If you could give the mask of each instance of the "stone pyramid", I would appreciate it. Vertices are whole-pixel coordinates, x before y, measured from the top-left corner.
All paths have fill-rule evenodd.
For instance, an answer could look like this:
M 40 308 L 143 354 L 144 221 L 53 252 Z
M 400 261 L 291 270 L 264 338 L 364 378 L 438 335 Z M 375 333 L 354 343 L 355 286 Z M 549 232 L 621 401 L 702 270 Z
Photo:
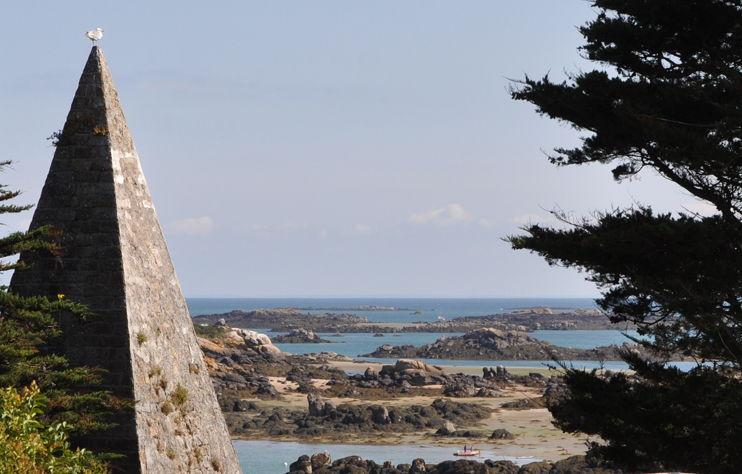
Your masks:
M 119 427 L 96 434 L 85 442 L 93 450 L 125 454 L 125 458 L 113 462 L 127 473 L 216 472 L 238 474 L 241 470 L 200 351 L 192 324 L 111 75 L 101 49 L 95 46 L 90 54 L 62 132 L 30 229 L 51 225 L 62 232 L 53 232 L 64 250 L 61 258 L 21 254 L 21 259 L 34 265 L 30 270 L 16 271 L 11 281 L 11 290 L 24 295 L 45 295 L 55 299 L 60 295 L 88 305 L 95 315 L 82 323 L 62 315 L 65 355 L 73 365 L 99 366 L 107 370 L 102 388 L 135 401 L 135 410 L 115 416 Z

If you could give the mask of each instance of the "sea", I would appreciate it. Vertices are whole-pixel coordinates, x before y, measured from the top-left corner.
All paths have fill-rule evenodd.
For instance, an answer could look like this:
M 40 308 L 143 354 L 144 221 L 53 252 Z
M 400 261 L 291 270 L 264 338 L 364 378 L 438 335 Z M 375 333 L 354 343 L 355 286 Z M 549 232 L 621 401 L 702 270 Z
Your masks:
M 593 310 L 598 308 L 593 299 L 587 298 L 186 298 L 192 316 L 223 313 L 238 309 L 246 310 L 288 308 L 317 308 L 306 312 L 313 313 L 350 313 L 368 317 L 370 321 L 383 323 L 398 322 L 402 323 L 419 321 L 434 322 L 440 317 L 447 319 L 460 316 L 481 316 L 511 312 L 515 310 L 539 307 L 570 311 L 577 309 Z M 362 311 L 324 310 L 328 308 L 357 308 L 365 306 L 374 306 L 397 309 L 393 311 Z M 418 311 L 423 311 L 422 315 L 410 314 Z
M 404 463 L 411 464 L 414 459 L 421 458 L 427 463 L 439 463 L 444 461 L 460 459 L 452 454 L 463 447 L 463 446 L 407 445 L 332 444 L 322 444 L 268 441 L 252 441 L 237 440 L 233 441 L 243 473 L 248 474 L 284 474 L 289 472 L 288 466 L 304 454 L 308 455 L 328 451 L 333 461 L 353 455 L 361 456 L 365 460 L 374 460 L 378 465 L 390 460 L 395 466 Z M 480 457 L 473 459 L 481 461 L 488 459 L 495 461 L 508 460 L 520 465 L 543 460 L 536 456 L 525 458 L 499 455 L 494 446 L 482 444 L 476 447 L 482 451 Z
M 308 313 L 349 313 L 367 317 L 370 322 L 389 323 L 435 322 L 442 318 L 446 320 L 466 316 L 482 316 L 505 313 L 530 308 L 549 308 L 554 311 L 594 310 L 598 308 L 593 299 L 587 298 L 187 298 L 187 303 L 192 316 L 207 314 L 222 314 L 238 309 L 244 310 L 290 308 L 297 308 Z M 410 344 L 416 346 L 432 343 L 442 337 L 460 336 L 462 333 L 406 333 L 384 334 L 383 338 L 368 333 L 344 334 L 339 338 L 330 333 L 318 333 L 322 338 L 333 342 L 321 344 L 275 344 L 281 351 L 296 354 L 307 354 L 328 351 L 353 358 L 370 353 L 383 344 L 400 345 Z M 535 331 L 531 336 L 560 346 L 585 349 L 629 342 L 629 337 L 638 337 L 634 331 L 606 330 L 592 331 Z M 424 359 L 424 362 L 436 365 L 451 365 L 525 367 L 553 365 L 553 361 L 500 361 Z M 611 370 L 627 369 L 626 363 L 611 361 L 564 361 L 574 366 L 589 369 L 601 367 Z M 370 306 L 391 308 L 395 310 L 349 310 L 345 308 L 358 308 Z M 265 328 L 247 328 L 273 336 L 284 334 Z M 365 358 L 369 361 L 387 363 L 388 359 Z
M 593 299 L 587 298 L 370 298 L 186 298 L 191 315 L 220 314 L 236 310 L 295 308 L 311 313 L 355 314 L 367 317 L 369 321 L 380 323 L 410 323 L 420 321 L 431 322 L 463 316 L 481 316 L 504 313 L 526 308 L 549 308 L 555 311 L 593 310 L 598 309 Z M 288 466 L 303 454 L 310 455 L 327 450 L 334 460 L 356 454 L 381 464 L 388 459 L 395 464 L 410 463 L 417 457 L 431 463 L 454 459 L 452 448 L 428 445 L 396 446 L 317 444 L 235 440 L 234 445 L 244 473 L 255 474 L 282 474 L 288 472 Z M 276 344 L 284 353 L 307 354 L 328 351 L 358 359 L 386 363 L 390 363 L 390 359 L 358 358 L 362 354 L 370 353 L 383 344 L 399 345 L 410 344 L 417 346 L 434 342 L 443 336 L 458 336 L 462 334 L 390 333 L 378 338 L 371 334 L 320 334 L 323 338 L 333 342 L 321 344 Z M 620 345 L 639 335 L 634 332 L 617 330 L 597 330 L 593 331 L 534 331 L 531 336 L 560 346 L 587 349 L 614 343 Z M 432 359 L 423 361 L 439 366 L 446 365 L 528 367 L 553 365 L 553 361 L 513 361 L 451 360 Z M 615 370 L 627 369 L 626 363 L 607 361 L 562 361 L 569 365 L 587 369 L 600 368 Z M 482 453 L 482 459 L 507 460 L 522 464 L 539 460 L 537 456 L 533 459 L 519 459 L 500 456 L 492 447 Z M 264 328 L 248 328 L 273 336 L 283 334 Z M 369 306 L 393 308 L 393 310 L 349 310 Z M 677 363 L 681 368 L 690 369 L 692 363 Z

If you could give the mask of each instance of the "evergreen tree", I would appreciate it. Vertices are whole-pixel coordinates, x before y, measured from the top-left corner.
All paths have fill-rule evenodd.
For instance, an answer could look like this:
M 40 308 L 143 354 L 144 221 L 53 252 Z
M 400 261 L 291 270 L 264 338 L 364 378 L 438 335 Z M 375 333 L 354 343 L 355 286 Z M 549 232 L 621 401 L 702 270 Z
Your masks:
M 597 18 L 579 29 L 587 43 L 580 49 L 586 58 L 602 65 L 600 69 L 574 74 L 562 83 L 526 78 L 514 86 L 511 97 L 535 104 L 538 112 L 587 133 L 578 149 L 556 149 L 550 161 L 559 166 L 600 163 L 613 165 L 613 177 L 620 182 L 648 167 L 719 210 L 709 218 L 689 213 L 655 214 L 649 206 L 613 210 L 577 221 L 555 212 L 569 226 L 562 230 L 534 224 L 523 228 L 526 234 L 507 238 L 514 248 L 534 251 L 551 263 L 584 270 L 603 293 L 598 303 L 614 322 L 636 322 L 640 334 L 650 338 L 641 342 L 661 358 L 678 352 L 714 364 L 682 372 L 662 364 L 644 361 L 629 352 L 622 355 L 639 377 L 630 379 L 623 375 L 607 378 L 597 372 L 566 371 L 565 379 L 573 395 L 551 409 L 558 426 L 567 431 L 601 436 L 607 445 L 592 444 L 593 451 L 606 457 L 638 466 L 720 473 L 742 472 L 742 454 L 737 447 L 742 436 L 742 164 L 742 2 L 725 0 L 594 0 Z
M 22 297 L 9 292 L 7 287 L 0 287 L 0 387 L 21 389 L 35 384 L 40 390 L 44 409 L 38 421 L 46 425 L 66 424 L 75 436 L 111 426 L 104 421 L 105 414 L 124 408 L 128 405 L 104 391 L 96 391 L 95 386 L 100 380 L 98 369 L 86 367 L 70 367 L 66 359 L 58 350 L 58 339 L 61 334 L 58 323 L 62 313 L 70 313 L 83 320 L 91 316 L 85 306 L 70 301 L 62 295 L 51 301 L 45 297 Z M 55 241 L 59 233 L 53 228 L 46 227 L 28 232 L 14 232 L 0 239 L 0 257 L 6 260 L 0 261 L 0 271 L 14 270 L 22 272 L 26 265 L 21 261 L 8 263 L 7 259 L 22 251 L 50 252 L 59 259 L 61 250 Z M 0 185 L 0 214 L 17 213 L 28 209 L 32 206 L 18 206 L 6 203 L 20 194 Z M 0 171 L 11 162 L 0 162 Z

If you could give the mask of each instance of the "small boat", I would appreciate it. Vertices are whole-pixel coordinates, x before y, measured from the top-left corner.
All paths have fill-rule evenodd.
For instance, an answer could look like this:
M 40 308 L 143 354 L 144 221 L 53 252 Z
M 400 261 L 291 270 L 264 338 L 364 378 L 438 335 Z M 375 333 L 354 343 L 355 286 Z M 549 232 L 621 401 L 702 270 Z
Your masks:
M 516 459 L 534 459 L 534 456 L 517 456 Z
M 458 451 L 453 455 L 455 456 L 468 457 L 480 456 L 481 454 L 481 450 L 474 450 L 472 451 L 467 451 L 461 452 L 463 451 Z

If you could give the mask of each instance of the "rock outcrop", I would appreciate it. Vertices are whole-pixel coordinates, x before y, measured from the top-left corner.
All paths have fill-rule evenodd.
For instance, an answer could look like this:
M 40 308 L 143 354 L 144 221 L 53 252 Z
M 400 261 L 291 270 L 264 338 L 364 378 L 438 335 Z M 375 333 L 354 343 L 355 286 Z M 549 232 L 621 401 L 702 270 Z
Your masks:
M 505 429 L 495 429 L 489 438 L 492 439 L 498 439 L 511 440 L 515 439 L 514 435 L 507 430 Z
M 599 461 L 583 456 L 574 456 L 554 463 L 543 461 L 526 464 L 520 467 L 510 461 L 493 461 L 488 459 L 484 461 L 466 460 L 445 461 L 438 464 L 426 464 L 424 460 L 420 458 L 414 459 L 411 464 L 399 464 L 395 467 L 389 460 L 380 465 L 371 460 L 364 460 L 358 456 L 351 456 L 337 460 L 329 464 L 315 469 L 312 462 L 313 458 L 303 454 L 296 462 L 291 464 L 289 474 L 631 474 L 627 470 L 599 465 Z
M 273 336 L 273 342 L 278 343 L 329 343 L 334 342 L 323 339 L 312 331 L 302 328 L 296 329 L 285 335 Z
M 428 430 L 432 433 L 444 426 L 446 422 L 471 425 L 489 417 L 492 412 L 490 408 L 475 404 L 461 403 L 446 399 L 437 399 L 429 406 L 416 405 L 388 407 L 376 404 L 344 404 L 336 405 L 324 401 L 321 397 L 315 394 L 308 394 L 308 410 L 290 410 L 283 408 L 275 408 L 269 411 L 248 410 L 238 413 L 232 413 L 227 416 L 227 422 L 233 434 L 249 436 L 267 436 L 306 440 L 322 437 L 333 440 L 347 440 L 348 436 L 370 433 L 415 433 Z
M 248 354 L 252 353 L 259 354 L 267 354 L 280 357 L 281 353 L 280 349 L 274 345 L 269 337 L 264 334 L 249 330 L 237 328 L 226 328 L 218 343 L 214 341 L 203 338 L 198 338 L 199 346 L 207 355 L 228 356 L 235 353 Z
M 342 332 L 380 332 L 369 329 L 362 331 L 352 330 L 360 325 L 370 324 L 366 317 L 348 314 L 334 314 L 330 313 L 316 314 L 305 313 L 295 309 L 284 309 L 268 310 L 260 309 L 251 311 L 235 310 L 229 313 L 208 315 L 201 315 L 193 317 L 194 323 L 214 325 L 221 320 L 231 327 L 254 328 L 269 328 L 275 332 L 289 332 L 301 329 L 327 333 Z

